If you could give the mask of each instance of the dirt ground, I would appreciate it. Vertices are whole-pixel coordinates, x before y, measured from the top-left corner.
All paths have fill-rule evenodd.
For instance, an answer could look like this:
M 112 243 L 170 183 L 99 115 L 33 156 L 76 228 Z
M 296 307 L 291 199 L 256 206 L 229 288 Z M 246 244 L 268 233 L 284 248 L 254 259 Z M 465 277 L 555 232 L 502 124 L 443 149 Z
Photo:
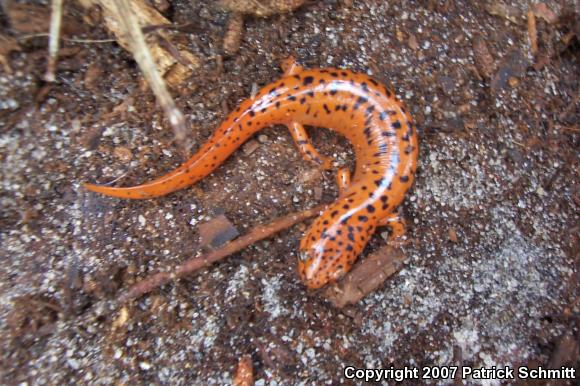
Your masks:
M 173 96 L 188 120 L 193 152 L 213 131 L 229 111 L 258 88 L 280 77 L 279 61 L 291 53 L 306 67 L 338 66 L 367 73 L 394 88 L 417 120 L 421 142 L 418 176 L 401 209 L 409 225 L 404 269 L 358 303 L 340 310 L 301 284 L 296 271 L 297 247 L 308 221 L 248 248 L 192 277 L 163 287 L 114 311 L 98 308 L 140 278 L 196 255 L 200 247 L 199 224 L 222 213 L 243 233 L 256 224 L 337 198 L 333 172 L 323 172 L 301 159 L 284 127 L 268 128 L 230 157 L 220 168 L 195 186 L 161 198 L 139 201 L 113 199 L 82 191 L 81 182 L 105 183 L 122 176 L 118 183 L 127 186 L 146 181 L 173 169 L 188 157 L 174 144 L 172 131 L 129 54 L 113 42 L 76 42 L 69 39 L 110 39 L 102 24 L 90 25 L 83 10 L 66 1 L 67 20 L 55 84 L 42 82 L 46 61 L 46 37 L 29 37 L 2 51 L 8 66 L 0 67 L 0 155 L 1 159 L 0 212 L 0 376 L 3 384 L 139 384 L 229 384 L 242 355 L 251 355 L 257 385 L 346 383 L 343 367 L 504 366 L 578 367 L 578 235 L 580 192 L 578 173 L 579 117 L 578 12 L 573 1 L 545 1 L 558 20 L 537 16 L 538 52 L 532 56 L 526 15 L 533 1 L 480 2 L 476 1 L 323 1 L 309 1 L 293 13 L 263 19 L 248 17 L 239 53 L 225 56 L 222 47 L 228 14 L 202 1 L 172 1 L 164 15 L 183 27 L 181 39 L 203 64 Z M 317 149 L 352 167 L 354 154 L 346 141 L 327 130 L 311 129 Z M 1 35 L 15 37 L 27 34 L 5 14 L 0 15 Z M 383 229 L 374 236 L 362 258 L 385 243 Z

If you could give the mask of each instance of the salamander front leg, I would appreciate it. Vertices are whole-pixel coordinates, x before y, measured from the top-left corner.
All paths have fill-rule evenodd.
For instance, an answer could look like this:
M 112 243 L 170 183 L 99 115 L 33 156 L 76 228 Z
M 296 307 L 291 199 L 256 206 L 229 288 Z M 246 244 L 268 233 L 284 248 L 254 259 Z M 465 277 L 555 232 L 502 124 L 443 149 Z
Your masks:
M 392 213 L 379 221 L 378 226 L 386 226 L 390 227 L 391 231 L 389 238 L 389 244 L 396 246 L 402 245 L 402 239 L 406 232 L 406 227 L 405 220 L 396 213 Z
M 316 149 L 313 146 L 303 126 L 299 123 L 294 122 L 288 125 L 292 137 L 304 159 L 308 161 L 312 161 L 320 165 L 324 169 L 328 169 L 332 168 L 332 160 L 329 158 L 320 155 Z
M 351 180 L 351 176 L 350 171 L 348 168 L 340 168 L 337 172 L 336 178 L 339 191 L 339 196 L 342 196 L 345 192 L 350 184 Z

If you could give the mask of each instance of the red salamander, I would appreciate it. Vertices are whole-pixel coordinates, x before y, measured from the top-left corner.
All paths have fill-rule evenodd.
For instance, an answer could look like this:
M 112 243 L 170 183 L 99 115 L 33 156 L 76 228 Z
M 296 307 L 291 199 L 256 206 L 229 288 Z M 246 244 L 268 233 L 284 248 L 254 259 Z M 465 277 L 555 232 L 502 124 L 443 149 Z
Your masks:
M 317 288 L 335 281 L 348 272 L 378 226 L 389 225 L 393 230 L 393 237 L 404 234 L 404 224 L 395 211 L 414 180 L 418 154 L 418 140 L 415 126 L 409 113 L 388 88 L 368 76 L 341 69 L 304 69 L 289 59 L 284 63 L 285 73 L 282 78 L 266 86 L 253 98 L 246 100 L 226 118 L 213 135 L 188 161 L 173 171 L 148 183 L 131 187 L 113 187 L 85 184 L 88 190 L 119 198 L 142 199 L 161 196 L 192 185 L 209 174 L 221 164 L 243 143 L 264 127 L 279 124 L 287 126 L 299 150 L 306 159 L 318 163 L 325 168 L 331 168 L 331 161 L 318 154 L 313 147 L 303 125 L 329 128 L 344 136 L 352 143 L 356 156 L 356 165 L 352 181 L 348 170 L 342 168 L 338 173 L 340 196 L 313 223 L 302 239 L 300 245 L 298 270 L 303 282 L 310 288 Z

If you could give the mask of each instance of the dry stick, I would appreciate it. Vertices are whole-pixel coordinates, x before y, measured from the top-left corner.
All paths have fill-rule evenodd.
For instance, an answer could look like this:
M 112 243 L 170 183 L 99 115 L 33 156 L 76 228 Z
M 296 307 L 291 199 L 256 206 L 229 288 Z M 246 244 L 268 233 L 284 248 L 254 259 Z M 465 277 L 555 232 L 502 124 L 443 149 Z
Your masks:
M 127 1 L 114 2 L 117 8 L 119 21 L 124 25 L 133 56 L 138 64 L 153 92 L 169 120 L 174 132 L 176 142 L 182 149 L 185 154 L 187 146 L 185 145 L 186 133 L 184 116 L 176 106 L 167 88 L 163 79 L 157 70 L 156 65 L 146 42 L 138 22 L 131 9 L 131 2 Z
M 266 225 L 258 225 L 245 235 L 227 244 L 219 249 L 185 261 L 168 272 L 162 272 L 151 275 L 138 282 L 117 298 L 119 304 L 147 293 L 169 282 L 179 279 L 222 259 L 256 242 L 272 236 L 274 234 L 308 218 L 317 215 L 324 209 L 326 205 L 320 205 L 313 208 L 279 218 Z
M 63 0 L 52 0 L 51 9 L 50 34 L 49 35 L 49 53 L 46 72 L 44 78 L 48 82 L 54 82 L 55 80 L 56 64 L 59 47 L 59 39 L 62 17 L 62 10 Z

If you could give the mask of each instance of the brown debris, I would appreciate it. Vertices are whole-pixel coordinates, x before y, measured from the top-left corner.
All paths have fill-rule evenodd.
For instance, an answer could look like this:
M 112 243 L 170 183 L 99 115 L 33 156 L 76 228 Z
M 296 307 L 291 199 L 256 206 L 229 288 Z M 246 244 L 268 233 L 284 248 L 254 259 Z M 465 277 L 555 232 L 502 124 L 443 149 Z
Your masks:
M 530 10 L 529 10 L 527 14 L 528 38 L 529 36 L 530 44 L 530 48 L 532 55 L 536 54 L 538 50 L 537 32 L 536 25 L 536 21 L 534 13 Z
M 573 336 L 566 334 L 560 338 L 557 343 L 554 351 L 548 365 L 549 368 L 559 368 L 565 365 L 572 365 L 578 360 L 580 353 L 580 347 L 577 340 Z
M 419 49 L 419 45 L 415 35 L 411 34 L 409 34 L 408 43 L 409 47 L 414 50 L 418 50 Z
M 20 51 L 21 49 L 16 40 L 11 37 L 0 34 L 0 64 L 4 67 L 4 71 L 9 74 L 12 73 L 12 69 L 9 64 L 8 57 L 12 51 L 13 52 Z
M 262 0 L 258 1 L 256 0 L 220 0 L 218 3 L 220 7 L 226 10 L 239 13 L 247 14 L 259 17 L 268 17 L 277 14 L 290 12 L 299 7 L 303 4 L 305 0 Z
M 488 13 L 494 16 L 497 16 L 508 20 L 513 23 L 517 24 L 520 23 L 522 15 L 520 10 L 516 7 L 506 4 L 499 0 L 493 0 L 485 4 L 485 8 Z
M 254 384 L 253 373 L 253 369 L 251 356 L 245 354 L 239 361 L 237 370 L 232 383 L 235 386 L 250 386 Z
M 477 70 L 479 75 L 483 78 L 490 78 L 494 71 L 495 66 L 495 62 L 488 47 L 486 42 L 482 37 L 478 35 L 474 39 L 472 43 L 474 55 L 475 62 L 475 66 Z
M 529 65 L 527 57 L 519 50 L 515 50 L 508 54 L 502 63 L 498 66 L 499 68 L 491 80 L 490 85 L 493 90 L 497 91 L 505 88 L 509 84 L 514 84 L 513 80 L 510 81 L 511 78 L 518 78 L 524 75 L 527 67 Z
M 550 24 L 555 24 L 558 20 L 558 16 L 550 9 L 549 9 L 545 3 L 537 3 L 533 5 L 532 4 L 531 10 L 535 16 L 541 18 L 545 21 Z
M 310 217 L 318 215 L 320 211 L 324 209 L 326 205 L 320 205 L 313 208 L 279 218 L 265 225 L 259 225 L 255 227 L 248 233 L 226 244 L 219 249 L 207 253 L 187 260 L 183 263 L 165 272 L 160 272 L 149 276 L 139 281 L 118 297 L 118 302 L 123 303 L 129 300 L 143 295 L 163 285 L 189 275 L 222 259 L 256 242 L 270 237 L 280 231 L 288 228 Z
M 199 67 L 201 63 L 199 59 L 178 43 L 171 31 L 159 28 L 153 33 L 147 35 L 147 42 L 157 69 L 164 76 L 170 88 L 176 86 L 189 77 L 195 69 Z M 118 43 L 128 51 L 133 52 L 131 44 L 121 23 L 119 23 L 116 2 L 112 0 L 77 0 L 82 6 L 89 10 L 98 6 L 102 11 L 102 18 L 106 27 L 116 38 Z M 170 25 L 170 21 L 142 0 L 130 0 L 129 5 L 140 26 L 151 26 Z M 174 53 L 167 47 L 175 47 L 179 54 L 179 58 L 175 57 Z M 187 63 L 182 63 L 184 58 Z M 165 44 L 160 42 L 165 40 Z
M 122 146 L 115 147 L 113 151 L 114 156 L 121 161 L 125 163 L 131 161 L 132 157 L 133 156 L 131 151 L 127 148 Z
M 225 215 L 220 215 L 212 219 L 199 225 L 200 243 L 202 248 L 213 249 L 217 248 L 239 236 L 239 231 L 229 220 Z
M 232 55 L 236 54 L 239 50 L 243 36 L 244 30 L 244 21 L 243 14 L 239 13 L 232 13 L 229 18 L 225 33 L 223 46 L 224 52 L 228 55 Z
M 242 150 L 243 151 L 245 155 L 249 155 L 256 151 L 260 146 L 260 145 L 257 141 L 252 139 L 253 140 L 250 140 L 243 145 Z
M 456 243 L 458 242 L 458 237 L 456 232 L 454 228 L 449 228 L 448 233 L 448 237 L 451 242 Z
M 6 11 L 10 26 L 14 30 L 20 33 L 27 34 L 48 33 L 50 18 L 48 17 L 49 11 L 47 7 L 33 4 L 26 4 L 10 3 Z
M 323 296 L 335 306 L 341 308 L 349 304 L 354 304 L 383 284 L 385 280 L 400 270 L 406 257 L 401 250 L 386 245 L 369 256 L 351 271 L 339 282 L 329 287 L 323 292 Z

